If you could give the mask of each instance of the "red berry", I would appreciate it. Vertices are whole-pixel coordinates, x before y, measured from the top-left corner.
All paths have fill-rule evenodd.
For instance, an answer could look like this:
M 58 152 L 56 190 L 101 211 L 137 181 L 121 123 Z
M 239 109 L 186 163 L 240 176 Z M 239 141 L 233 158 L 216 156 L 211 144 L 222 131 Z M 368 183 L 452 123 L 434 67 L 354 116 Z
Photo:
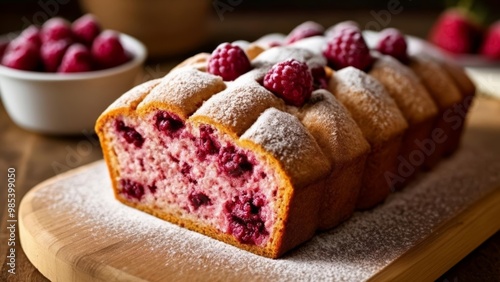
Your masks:
M 92 56 L 99 67 L 104 69 L 114 67 L 122 64 L 126 62 L 130 59 L 120 41 L 118 33 L 110 30 L 107 30 L 100 33 L 95 39 L 92 45 Z
M 94 16 L 90 14 L 86 14 L 73 22 L 72 27 L 73 34 L 75 38 L 78 42 L 82 43 L 88 46 L 91 46 L 94 39 L 101 33 L 101 28 L 99 24 Z
M 406 40 L 403 34 L 398 30 L 393 28 L 384 29 L 380 34 L 379 40 L 376 49 L 383 54 L 389 55 L 397 59 L 401 62 L 406 64 L 409 60 L 407 52 L 407 45 Z
M 370 51 L 364 39 L 360 30 L 354 27 L 349 27 L 347 28 L 340 28 L 332 32 L 331 38 L 329 38 L 323 54 L 328 60 L 330 65 L 336 70 L 351 66 L 352 66 L 361 70 L 366 70 L 370 68 L 373 62 L 373 58 L 370 54 Z
M 486 35 L 480 50 L 480 53 L 485 56 L 491 59 L 496 60 L 500 60 L 500 21 L 498 21 L 489 27 L 489 28 Z
M 200 206 L 205 205 L 210 205 L 212 204 L 210 199 L 206 194 L 202 193 L 201 192 L 197 193 L 194 191 L 193 191 L 188 195 L 188 199 L 191 204 L 194 208 L 196 211 Z
M 71 27 L 69 22 L 61 18 L 52 18 L 43 24 L 42 29 L 41 27 L 40 35 L 42 43 L 50 41 L 55 41 L 64 39 L 68 40 L 72 40 L 72 34 Z
M 44 43 L 41 47 L 40 53 L 41 59 L 43 63 L 45 71 L 50 72 L 56 72 L 59 66 L 66 51 L 71 44 L 70 40 L 60 40 L 56 41 L 51 41 Z
M 253 166 L 250 162 L 247 157 L 244 153 L 239 151 L 234 147 L 234 146 L 230 145 L 222 148 L 221 149 L 218 156 L 218 163 L 219 169 L 226 173 L 227 175 L 235 177 L 239 177 L 244 173 L 252 170 Z
M 264 87 L 283 99 L 287 103 L 299 107 L 303 105 L 310 97 L 313 89 L 313 80 L 311 72 L 305 63 L 292 59 L 291 59 L 275 64 L 266 74 L 263 81 Z
M 74 43 L 69 47 L 63 57 L 60 65 L 57 71 L 61 73 L 87 72 L 92 70 L 92 65 L 91 56 L 89 50 L 83 45 L 79 43 Z
M 482 36 L 480 28 L 465 14 L 457 10 L 448 10 L 443 13 L 437 21 L 431 30 L 429 38 L 429 41 L 449 52 L 459 54 L 470 53 L 474 53 L 477 49 Z
M 128 179 L 122 179 L 120 180 L 120 184 L 122 187 L 122 193 L 124 193 L 127 197 L 138 200 L 140 201 L 144 195 L 145 193 L 144 186 L 141 184 L 132 180 Z
M 39 63 L 40 57 L 39 47 L 23 38 L 19 37 L 12 41 L 8 46 L 1 61 L 2 65 L 12 68 L 21 70 L 34 71 L 37 67 Z
M 228 43 L 223 43 L 216 48 L 212 53 L 210 58 L 208 62 L 208 72 L 212 74 L 221 76 L 225 81 L 231 81 L 235 79 L 244 73 L 251 69 L 250 61 L 244 51 L 239 47 L 235 45 Z
M 290 44 L 304 38 L 320 35 L 323 35 L 324 31 L 324 27 L 319 24 L 315 22 L 309 21 L 308 21 L 299 25 L 292 30 L 287 37 L 285 41 L 285 44 Z
M 24 30 L 23 30 L 19 36 L 19 38 L 22 38 L 27 41 L 30 42 L 36 46 L 40 47 L 41 43 L 40 35 L 40 31 L 39 28 L 33 25 L 30 26 Z

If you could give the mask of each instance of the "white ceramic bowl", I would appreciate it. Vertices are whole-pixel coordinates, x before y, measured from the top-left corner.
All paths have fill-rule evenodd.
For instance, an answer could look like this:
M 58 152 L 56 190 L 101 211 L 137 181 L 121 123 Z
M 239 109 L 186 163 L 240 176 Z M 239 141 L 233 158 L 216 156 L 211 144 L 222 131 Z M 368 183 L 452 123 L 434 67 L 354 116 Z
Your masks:
M 141 72 L 147 53 L 145 46 L 137 40 L 130 36 L 120 34 L 120 38 L 125 49 L 133 55 L 133 59 L 125 64 L 109 69 L 87 72 L 68 74 L 45 73 L 39 72 L 23 71 L 5 67 L 0 65 L 0 89 L 2 100 L 8 114 L 17 125 L 28 130 L 46 134 L 69 135 L 80 134 L 84 132 L 93 132 L 96 119 L 110 104 L 122 94 L 135 85 L 137 75 Z

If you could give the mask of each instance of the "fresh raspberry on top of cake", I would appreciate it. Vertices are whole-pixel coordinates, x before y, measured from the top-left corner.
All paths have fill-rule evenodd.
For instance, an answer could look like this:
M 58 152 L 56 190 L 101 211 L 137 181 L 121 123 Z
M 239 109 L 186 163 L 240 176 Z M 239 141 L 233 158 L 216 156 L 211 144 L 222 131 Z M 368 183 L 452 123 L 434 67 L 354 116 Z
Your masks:
M 299 25 L 292 30 L 289 34 L 285 40 L 286 44 L 290 44 L 304 38 L 320 35 L 323 35 L 324 31 L 324 27 L 319 24 L 315 22 L 309 21 L 308 21 Z
M 389 55 L 397 59 L 401 62 L 406 64 L 409 60 L 407 52 L 407 45 L 406 40 L 403 34 L 398 30 L 394 28 L 387 28 L 380 33 L 380 38 L 377 45 L 376 49 L 380 52 L 384 54 Z
M 324 49 L 323 54 L 328 60 L 330 65 L 336 70 L 351 66 L 365 71 L 369 69 L 373 63 L 373 59 L 370 54 L 370 51 L 362 35 L 361 31 L 353 26 L 349 26 L 349 28 L 340 28 L 332 32 L 331 36 L 328 40 L 325 50 Z
M 251 68 L 250 62 L 247 56 L 243 50 L 239 47 L 230 43 L 223 43 L 216 48 L 212 53 L 210 58 L 208 62 L 208 72 L 212 74 L 221 76 L 225 81 L 231 81 L 250 70 Z
M 263 83 L 266 88 L 280 97 L 288 104 L 300 107 L 310 98 L 313 87 L 313 78 L 307 64 L 294 59 L 291 59 L 275 64 L 265 75 Z

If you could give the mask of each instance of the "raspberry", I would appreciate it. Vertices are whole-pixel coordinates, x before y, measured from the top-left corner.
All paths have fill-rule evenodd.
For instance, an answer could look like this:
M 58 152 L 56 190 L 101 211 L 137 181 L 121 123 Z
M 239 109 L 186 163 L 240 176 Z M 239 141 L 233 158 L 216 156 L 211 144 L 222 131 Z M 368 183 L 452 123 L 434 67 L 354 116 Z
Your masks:
M 144 142 L 144 138 L 133 128 L 125 125 L 123 121 L 119 121 L 116 123 L 116 127 L 117 131 L 121 133 L 121 134 L 125 139 L 127 143 L 131 144 L 131 143 L 140 148 Z
M 124 193 L 127 197 L 139 200 L 140 201 L 144 195 L 145 191 L 143 185 L 132 180 L 128 179 L 122 179 L 121 181 L 120 179 L 120 184 L 122 187 L 122 193 Z
M 377 45 L 377 50 L 383 54 L 389 55 L 397 59 L 401 62 L 406 64 L 409 60 L 407 52 L 407 45 L 406 40 L 403 34 L 398 30 L 393 28 L 389 28 L 384 30 L 380 34 L 380 38 Z
M 258 244 L 270 233 L 266 230 L 264 220 L 261 214 L 261 209 L 265 203 L 265 199 L 260 195 L 255 195 L 251 196 L 245 195 L 234 197 L 234 200 L 227 201 L 224 206 L 225 211 L 229 224 L 228 233 L 234 235 L 238 241 L 245 244 Z
M 22 70 L 31 71 L 35 71 L 39 63 L 40 57 L 39 47 L 32 43 L 21 37 L 18 37 L 9 44 L 6 49 L 3 58 L 2 56 L 1 64 L 11 68 Z
M 104 69 L 114 67 L 122 64 L 126 62 L 130 59 L 122 45 L 119 39 L 119 35 L 115 32 L 110 30 L 107 30 L 100 33 L 95 39 L 92 45 L 92 56 L 100 68 Z
M 196 211 L 200 206 L 205 205 L 210 205 L 212 204 L 210 199 L 206 194 L 199 192 L 201 193 L 195 193 L 197 192 L 193 191 L 188 195 L 188 199 L 191 204 L 194 208 Z
M 39 28 L 33 25 L 30 26 L 24 30 L 23 30 L 19 36 L 19 38 L 23 38 L 27 41 L 33 43 L 35 46 L 40 47 L 41 45 L 40 32 Z
M 173 137 L 175 137 L 173 134 L 185 126 L 183 120 L 182 122 L 181 118 L 174 114 L 163 111 L 159 111 L 155 116 L 155 125 L 158 130 L 164 132 Z
M 313 87 L 313 80 L 311 72 L 305 63 L 292 59 L 291 59 L 275 64 L 266 74 L 263 81 L 264 87 L 283 99 L 287 103 L 299 107 L 305 103 L 310 98 Z
M 244 51 L 240 47 L 233 45 L 229 43 L 223 43 L 216 48 L 212 53 L 210 58 L 208 62 L 208 72 L 212 74 L 220 76 L 226 81 L 231 81 L 235 79 L 244 73 L 250 70 L 251 68 L 250 62 Z
M 332 33 L 332 37 L 328 40 L 326 48 L 322 54 L 328 59 L 330 66 L 336 70 L 351 66 L 365 71 L 369 69 L 373 62 L 373 58 L 371 57 L 369 49 L 359 29 L 352 27 L 340 28 Z
M 196 140 L 197 150 L 196 154 L 201 161 L 205 160 L 207 155 L 211 155 L 218 154 L 220 148 L 220 144 L 213 135 L 214 131 L 210 126 L 206 125 L 200 125 L 200 137 Z
M 453 9 L 449 9 L 444 12 L 437 21 L 430 32 L 429 41 L 443 49 L 456 54 L 475 53 L 481 41 L 482 33 L 481 28 L 474 22 L 470 16 L 461 10 Z
M 500 60 L 500 21 L 498 21 L 489 27 L 489 28 L 486 34 L 485 39 L 482 44 L 480 51 L 481 54 L 491 59 L 496 60 Z
M 45 43 L 41 46 L 40 53 L 41 59 L 44 65 L 45 71 L 50 72 L 56 72 L 59 66 L 66 51 L 70 45 L 70 40 L 62 40 L 54 41 L 50 41 Z
M 219 170 L 220 169 L 230 176 L 237 177 L 241 175 L 245 172 L 252 170 L 253 166 L 248 160 L 247 156 L 241 152 L 237 152 L 234 146 L 230 146 L 224 147 L 220 150 L 218 161 Z
M 61 73 L 87 72 L 92 70 L 92 62 L 90 53 L 88 49 L 83 45 L 79 43 L 75 43 L 68 47 L 68 48 L 62 59 L 61 63 L 57 71 Z
M 299 25 L 292 30 L 287 37 L 285 41 L 285 44 L 290 44 L 294 42 L 298 41 L 304 38 L 320 35 L 323 35 L 324 31 L 324 27 L 319 24 L 315 22 L 309 21 L 308 21 Z
M 55 41 L 64 39 L 71 40 L 72 38 L 72 34 L 71 27 L 69 22 L 61 18 L 56 18 L 51 19 L 44 23 L 41 29 L 40 34 L 41 39 L 42 43 L 50 41 Z
M 73 22 L 72 27 L 72 31 L 76 40 L 81 43 L 86 45 L 90 47 L 95 39 L 101 32 L 101 28 L 99 24 L 94 16 L 90 14 L 86 14 Z

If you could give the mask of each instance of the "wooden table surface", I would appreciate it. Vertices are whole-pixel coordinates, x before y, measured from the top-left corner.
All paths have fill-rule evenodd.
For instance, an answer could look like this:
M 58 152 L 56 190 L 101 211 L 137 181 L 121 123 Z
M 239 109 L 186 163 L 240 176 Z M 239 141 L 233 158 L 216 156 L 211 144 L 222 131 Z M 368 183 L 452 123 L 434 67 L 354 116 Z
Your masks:
M 26 131 L 18 127 L 13 123 L 0 102 L 0 213 L 1 217 L 0 246 L 0 260 L 1 264 L 0 281 L 47 281 L 27 259 L 19 243 L 17 229 L 15 240 L 15 267 L 16 274 L 10 274 L 7 258 L 9 251 L 8 241 L 10 237 L 7 207 L 7 174 L 9 168 L 15 168 L 16 206 L 16 211 L 23 196 L 34 186 L 44 180 L 60 173 L 103 158 L 96 136 L 91 135 L 70 137 L 46 136 Z M 370 15 L 369 11 L 345 14 L 341 13 L 312 13 L 303 13 L 277 19 L 272 13 L 261 15 L 257 18 L 253 15 L 234 15 L 228 12 L 223 23 L 215 17 L 210 23 L 212 34 L 210 41 L 206 46 L 213 46 L 217 43 L 226 40 L 235 40 L 243 38 L 252 40 L 263 34 L 275 31 L 285 32 L 297 24 L 308 19 L 313 19 L 327 26 L 344 19 L 356 19 L 362 24 L 374 19 Z M 441 277 L 437 281 L 471 281 L 475 280 L 490 281 L 500 280 L 500 232 L 497 233 L 471 253 Z M 399 27 L 411 34 L 424 36 L 436 14 L 422 16 L 421 14 L 407 13 L 403 16 L 394 17 L 391 25 Z M 182 59 L 180 57 L 150 62 L 145 67 L 141 81 L 161 76 Z

